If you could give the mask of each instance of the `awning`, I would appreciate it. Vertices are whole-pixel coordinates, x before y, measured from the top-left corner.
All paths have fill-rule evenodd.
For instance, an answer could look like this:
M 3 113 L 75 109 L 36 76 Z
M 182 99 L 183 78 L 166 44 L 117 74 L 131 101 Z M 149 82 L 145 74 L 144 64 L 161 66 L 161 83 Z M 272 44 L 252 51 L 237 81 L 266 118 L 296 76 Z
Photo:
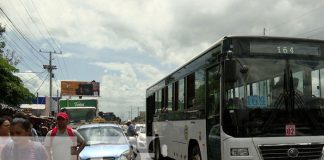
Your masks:
M 29 108 L 35 110 L 44 110 L 45 108 L 45 104 L 23 104 L 19 107 L 22 109 Z

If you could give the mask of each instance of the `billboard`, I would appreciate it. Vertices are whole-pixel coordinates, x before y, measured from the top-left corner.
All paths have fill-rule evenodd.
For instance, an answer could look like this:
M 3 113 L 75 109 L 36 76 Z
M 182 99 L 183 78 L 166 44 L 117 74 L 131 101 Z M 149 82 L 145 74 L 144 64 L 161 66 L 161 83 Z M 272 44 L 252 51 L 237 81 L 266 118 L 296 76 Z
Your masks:
M 61 81 L 61 95 L 64 96 L 78 96 L 82 95 L 87 96 L 99 96 L 100 94 L 100 83 L 98 82 L 89 82 L 71 81 Z
M 90 99 L 92 100 L 88 99 L 90 100 L 60 100 L 59 104 L 61 108 L 68 107 L 97 107 L 98 101 L 96 100 Z

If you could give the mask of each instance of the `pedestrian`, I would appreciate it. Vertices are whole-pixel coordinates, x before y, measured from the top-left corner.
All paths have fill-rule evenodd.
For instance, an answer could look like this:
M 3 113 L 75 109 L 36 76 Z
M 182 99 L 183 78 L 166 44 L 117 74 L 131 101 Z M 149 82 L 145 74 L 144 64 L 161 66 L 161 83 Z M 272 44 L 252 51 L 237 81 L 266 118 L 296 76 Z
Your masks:
M 3 116 L 5 117 L 0 117 L 0 158 L 1 156 L 2 150 L 7 143 L 11 141 L 10 134 L 10 119 L 11 118 Z
M 34 141 L 38 141 L 39 140 L 37 132 L 35 128 L 34 129 L 32 122 L 31 125 L 31 134 L 33 138 L 31 139 Z
M 127 136 L 136 136 L 137 134 L 134 126 L 130 120 L 128 120 L 126 124 L 128 127 L 127 132 Z
M 59 112 L 56 117 L 57 122 L 57 126 L 48 132 L 45 138 L 45 143 L 44 143 L 53 160 L 66 160 L 77 159 L 80 153 L 84 147 L 85 145 L 84 139 L 80 134 L 80 133 L 68 126 L 69 120 L 67 113 L 63 112 Z
M 5 116 L 4 117 L 0 117 L 0 136 L 2 137 L 6 137 L 10 136 L 10 118 Z
M 12 139 L 13 140 L 6 144 L 2 151 L 1 158 L 3 160 L 12 160 L 10 159 L 19 160 L 48 160 L 49 157 L 45 148 L 41 143 L 32 141 L 31 138 L 31 123 L 28 118 L 21 115 L 19 115 L 14 118 L 11 125 L 10 134 L 10 135 Z

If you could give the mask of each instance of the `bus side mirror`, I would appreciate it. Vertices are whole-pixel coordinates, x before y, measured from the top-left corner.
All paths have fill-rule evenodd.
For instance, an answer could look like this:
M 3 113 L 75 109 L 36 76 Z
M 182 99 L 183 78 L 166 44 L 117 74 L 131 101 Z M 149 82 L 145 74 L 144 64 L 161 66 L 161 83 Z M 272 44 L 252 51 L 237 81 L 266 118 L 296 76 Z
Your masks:
M 224 70 L 224 74 L 225 82 L 232 82 L 232 83 L 236 81 L 237 81 L 237 66 L 236 68 L 237 62 L 234 60 L 225 60 Z

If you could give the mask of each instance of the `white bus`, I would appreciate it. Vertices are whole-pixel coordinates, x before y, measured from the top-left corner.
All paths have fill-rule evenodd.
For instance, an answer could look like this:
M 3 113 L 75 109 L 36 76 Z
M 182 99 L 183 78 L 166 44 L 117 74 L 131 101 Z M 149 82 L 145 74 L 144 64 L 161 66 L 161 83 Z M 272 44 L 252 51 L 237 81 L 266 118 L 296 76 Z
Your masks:
M 147 125 L 147 137 L 154 137 L 153 141 L 148 141 L 149 149 L 153 154 L 155 159 L 167 157 L 179 160 L 203 159 L 224 160 L 294 160 L 323 159 L 324 133 L 324 41 L 318 40 L 295 38 L 255 36 L 230 36 L 223 38 L 195 58 L 147 89 L 146 93 Z

